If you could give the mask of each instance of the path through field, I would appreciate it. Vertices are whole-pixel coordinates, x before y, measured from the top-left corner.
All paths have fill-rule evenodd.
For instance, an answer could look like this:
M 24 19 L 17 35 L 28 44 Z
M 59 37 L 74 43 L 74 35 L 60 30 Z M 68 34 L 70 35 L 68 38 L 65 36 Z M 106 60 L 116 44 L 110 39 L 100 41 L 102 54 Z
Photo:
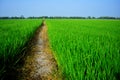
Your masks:
M 21 70 L 21 74 L 19 75 L 19 79 L 22 80 L 57 80 L 56 74 L 57 70 L 57 65 L 55 60 L 53 56 L 49 47 L 48 39 L 47 34 L 47 28 L 45 22 L 43 22 L 41 26 L 36 32 L 32 40 L 31 40 L 29 48 L 28 48 L 29 50 L 27 54 L 28 54 L 24 60 L 25 60 L 25 64 L 23 66 Z

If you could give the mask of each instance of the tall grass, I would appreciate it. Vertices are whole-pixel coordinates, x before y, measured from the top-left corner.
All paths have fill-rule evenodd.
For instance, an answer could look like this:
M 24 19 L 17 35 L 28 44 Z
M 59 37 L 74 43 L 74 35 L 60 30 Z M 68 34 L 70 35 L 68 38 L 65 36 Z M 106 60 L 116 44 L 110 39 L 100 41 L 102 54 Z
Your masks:
M 41 23 L 41 20 L 0 20 L 0 77 L 4 75 L 2 74 L 7 72 L 6 71 L 7 67 L 8 69 L 15 65 L 16 64 L 20 57 L 20 55 L 22 55 L 25 48 L 26 48 L 25 46 L 27 42 L 28 41 L 29 41 L 32 36 L 34 33 L 34 32 Z
M 119 79 L 120 71 L 120 21 L 118 20 L 47 20 L 48 32 L 49 39 L 51 46 L 52 49 L 57 60 L 59 68 L 60 69 L 62 70 L 63 78 L 66 80 L 114 80 Z

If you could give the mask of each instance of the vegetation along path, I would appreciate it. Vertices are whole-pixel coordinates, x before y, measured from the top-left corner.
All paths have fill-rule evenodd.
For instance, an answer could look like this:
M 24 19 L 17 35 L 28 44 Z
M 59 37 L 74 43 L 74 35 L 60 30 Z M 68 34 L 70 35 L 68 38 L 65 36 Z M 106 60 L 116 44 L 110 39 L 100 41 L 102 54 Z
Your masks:
M 22 80 L 57 80 L 56 76 L 57 66 L 56 62 L 53 56 L 49 47 L 48 39 L 47 34 L 47 28 L 44 20 L 43 22 L 39 28 L 36 32 L 33 38 L 30 42 L 30 46 L 28 46 L 28 50 L 30 50 L 26 52 L 28 52 L 26 57 L 25 60 L 24 58 L 25 62 L 21 70 L 20 69 L 21 73 L 19 76 L 19 79 Z

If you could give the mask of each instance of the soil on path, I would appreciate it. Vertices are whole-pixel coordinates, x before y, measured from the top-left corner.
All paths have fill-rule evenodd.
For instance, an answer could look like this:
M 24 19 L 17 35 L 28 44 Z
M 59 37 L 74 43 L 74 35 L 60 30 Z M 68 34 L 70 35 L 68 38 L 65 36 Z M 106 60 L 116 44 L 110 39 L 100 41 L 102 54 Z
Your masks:
M 25 62 L 21 70 L 20 71 L 19 80 L 58 80 L 57 75 L 56 77 L 57 69 L 57 65 L 52 53 L 51 52 L 50 48 L 49 47 L 47 32 L 47 28 L 44 20 L 43 22 L 36 32 L 33 38 L 30 42 L 30 46 L 29 44 L 28 48 L 29 46 L 28 50 L 30 51 L 27 51 L 27 56 L 24 58 Z

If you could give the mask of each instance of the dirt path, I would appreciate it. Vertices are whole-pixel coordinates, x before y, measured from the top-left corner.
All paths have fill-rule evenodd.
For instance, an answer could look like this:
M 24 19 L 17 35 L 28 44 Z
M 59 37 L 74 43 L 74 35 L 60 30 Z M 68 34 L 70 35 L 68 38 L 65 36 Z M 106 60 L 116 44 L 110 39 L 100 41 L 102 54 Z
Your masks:
M 58 80 L 57 76 L 56 75 L 57 69 L 57 65 L 55 60 L 53 56 L 49 47 L 47 32 L 47 28 L 45 22 L 44 20 L 41 26 L 36 32 L 33 38 L 30 43 L 29 50 L 27 54 L 28 54 L 24 60 L 25 60 L 25 64 L 23 66 L 21 70 L 21 74 L 19 76 L 19 80 Z

